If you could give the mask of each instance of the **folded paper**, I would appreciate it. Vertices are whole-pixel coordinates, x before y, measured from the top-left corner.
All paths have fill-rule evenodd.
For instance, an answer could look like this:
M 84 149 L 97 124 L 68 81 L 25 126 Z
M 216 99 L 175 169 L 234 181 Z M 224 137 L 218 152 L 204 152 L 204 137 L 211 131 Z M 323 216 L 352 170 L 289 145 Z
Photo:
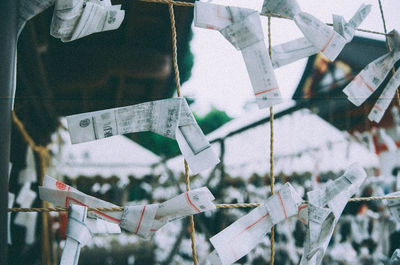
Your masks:
M 17 27 L 18 36 L 21 33 L 26 23 L 26 22 L 46 9 L 54 4 L 56 0 L 19 0 L 18 3 Z
M 28 212 L 26 213 L 20 212 L 15 215 L 14 224 L 26 227 L 25 236 L 25 242 L 28 246 L 34 243 L 35 239 L 36 224 L 38 213 L 36 212 Z M 36 197 L 36 193 L 30 189 L 31 184 L 30 182 L 26 182 L 21 189 L 17 197 L 16 201 L 20 206 L 22 208 L 30 208 L 32 205 Z
M 273 46 L 271 50 L 272 54 L 272 64 L 274 68 L 278 68 L 296 61 L 318 53 L 321 49 L 317 48 L 307 37 L 303 37 L 279 45 Z M 346 40 L 346 43 L 350 42 L 354 36 L 356 30 L 370 12 L 371 8 L 371 5 L 362 4 L 347 24 L 343 17 L 338 15 L 333 15 L 333 29 Z M 267 11 L 281 11 L 282 9 L 275 6 L 270 6 L 271 2 L 264 2 L 264 13 L 270 13 Z M 273 2 L 273 4 L 277 4 Z
M 395 29 L 388 34 L 388 38 L 392 51 L 380 57 L 369 64 L 345 87 L 343 91 L 351 102 L 357 106 L 360 106 L 365 100 L 371 96 L 382 83 L 384 81 L 396 62 L 400 59 L 400 35 Z M 380 122 L 387 108 L 392 100 L 396 90 L 400 83 L 400 71 L 396 71 L 387 84 L 368 116 L 371 121 Z
M 208 258 L 209 262 L 214 265 L 219 264 L 227 265 L 233 263 L 250 252 L 255 246 L 261 242 L 272 226 L 283 221 L 291 216 L 295 216 L 298 212 L 298 208 L 302 202 L 301 198 L 290 184 L 286 183 L 282 188 L 273 195 L 267 199 L 265 203 L 251 211 L 250 213 L 242 217 L 210 239 L 211 242 L 215 249 Z
M 400 265 L 400 249 L 396 249 L 393 254 L 390 260 L 389 265 Z
M 73 144 L 78 143 L 95 140 L 116 135 L 144 131 L 150 131 L 177 140 L 179 147 L 193 174 L 196 174 L 217 164 L 219 160 L 194 118 L 185 99 L 181 98 L 168 99 L 155 101 L 129 106 L 74 115 L 67 117 L 69 133 Z
M 10 246 L 12 244 L 11 233 L 11 213 L 10 211 L 7 215 L 7 241 Z M 12 208 L 14 203 L 15 195 L 12 193 L 8 192 L 8 208 Z
M 189 215 L 193 215 L 202 212 L 212 210 L 216 208 L 212 201 L 215 199 L 212 193 L 205 187 L 188 191 L 162 203 L 143 205 L 125 206 L 123 211 L 117 212 L 89 211 L 88 216 L 114 223 L 109 225 L 119 226 L 124 229 L 136 234 L 144 238 L 148 238 L 164 225 L 169 222 Z M 44 185 L 39 188 L 40 198 L 56 205 L 66 207 L 72 204 L 76 204 L 94 208 L 113 208 L 118 206 L 85 194 L 67 185 L 48 176 L 45 176 Z
M 307 193 L 308 199 L 307 216 L 303 216 L 303 218 L 307 223 L 306 241 L 304 247 L 304 252 L 299 265 L 316 265 L 320 264 L 324 255 L 334 230 L 336 224 L 342 212 L 348 201 L 356 192 L 366 177 L 365 171 L 357 164 L 353 164 L 345 171 L 344 175 L 328 184 L 324 188 L 311 191 Z
M 264 0 L 261 15 L 275 14 L 288 17 L 294 20 L 299 29 L 301 30 L 305 37 L 274 48 L 272 58 L 276 58 L 274 64 L 277 67 L 281 66 L 299 59 L 316 53 L 320 51 L 333 62 L 341 51 L 347 42 L 351 40 L 354 35 L 354 31 L 369 13 L 371 6 L 362 5 L 350 21 L 347 24 L 342 17 L 335 15 L 333 20 L 335 25 L 335 28 L 338 32 L 328 26 L 310 14 L 302 12 L 296 0 Z M 281 51 L 287 51 L 290 55 L 288 56 Z M 294 56 L 292 60 L 289 56 Z
M 119 28 L 124 18 L 125 12 L 121 9 L 121 5 L 112 5 L 110 0 L 56 0 L 50 31 L 50 34 L 55 37 L 60 39 L 65 42 L 72 41 L 97 32 L 112 30 Z
M 87 218 L 87 207 L 75 204 L 70 204 L 69 209 L 68 224 L 66 234 L 66 240 L 61 258 L 60 265 L 77 265 L 78 263 L 81 248 L 96 234 L 120 233 L 120 229 L 115 229 L 111 224 L 102 220 L 98 219 Z
M 194 24 L 198 27 L 217 30 L 237 49 L 241 51 L 250 79 L 256 99 L 259 108 L 265 108 L 282 102 L 281 95 L 264 41 L 264 37 L 258 12 L 255 10 L 229 6 L 225 6 L 197 1 L 195 3 Z
M 400 223 L 400 199 L 387 199 L 388 207 L 391 214 L 394 219 L 399 223 Z M 392 193 L 388 194 L 386 195 L 388 196 L 400 196 L 400 191 Z

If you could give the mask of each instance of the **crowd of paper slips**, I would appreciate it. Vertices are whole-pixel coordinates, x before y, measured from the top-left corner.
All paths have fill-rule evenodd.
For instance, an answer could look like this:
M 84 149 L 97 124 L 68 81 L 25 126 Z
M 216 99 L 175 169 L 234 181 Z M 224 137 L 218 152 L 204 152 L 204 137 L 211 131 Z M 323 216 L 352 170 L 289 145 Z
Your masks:
M 217 30 L 237 49 L 241 51 L 249 76 L 258 108 L 265 108 L 281 103 L 282 99 L 278 84 L 274 74 L 275 69 L 320 52 L 324 54 L 329 60 L 334 61 L 347 43 L 351 41 L 358 27 L 371 12 L 371 5 L 362 4 L 348 22 L 340 15 L 333 15 L 333 28 L 327 25 L 308 13 L 302 11 L 296 0 L 265 0 L 261 12 L 251 9 L 219 5 L 206 2 L 195 1 L 194 14 L 194 23 L 196 27 Z M 75 40 L 97 32 L 112 30 L 119 28 L 124 18 L 125 14 L 120 5 L 112 5 L 110 0 L 20 0 L 18 30 L 19 34 L 27 21 L 51 5 L 55 5 L 50 31 L 51 35 L 65 42 Z M 390 72 L 396 61 L 400 59 L 400 38 L 397 31 L 393 30 L 387 35 L 391 51 L 367 65 L 343 91 L 352 103 L 359 107 L 380 86 Z M 272 62 L 267 51 L 260 19 L 260 15 L 266 16 L 270 14 L 278 15 L 291 18 L 305 36 L 297 39 L 272 47 Z M 368 117 L 372 121 L 379 122 L 390 103 L 400 82 L 400 72 L 396 71 L 391 78 L 373 107 Z
M 329 185 L 307 192 L 307 201 L 303 200 L 290 183 L 285 184 L 259 206 L 237 220 L 220 232 L 209 239 L 214 248 L 206 259 L 205 264 L 232 264 L 249 253 L 253 249 L 262 242 L 272 227 L 289 219 L 296 218 L 306 226 L 306 233 L 301 265 L 317 265 L 321 263 L 341 214 L 350 198 L 357 193 L 367 177 L 366 173 L 360 165 L 354 164 L 347 169 L 343 175 L 333 181 Z M 161 203 L 125 206 L 122 211 L 113 211 L 95 210 L 99 208 L 118 208 L 119 206 L 86 194 L 66 184 L 46 175 L 42 186 L 39 186 L 39 198 L 59 207 L 69 207 L 66 239 L 60 263 L 62 265 L 78 265 L 80 251 L 96 234 L 114 234 L 121 233 L 121 228 L 142 238 L 147 239 L 168 223 L 187 216 L 215 210 L 214 197 L 206 186 L 188 191 Z M 30 181 L 28 185 L 24 185 L 16 201 L 24 207 L 30 207 L 32 202 L 36 198 L 36 193 L 30 190 Z M 400 225 L 400 199 L 387 199 L 387 204 L 393 219 Z M 28 231 L 35 219 L 38 213 L 19 213 L 15 220 L 18 224 L 27 226 Z M 400 250 L 396 250 L 392 256 L 390 265 L 400 265 Z M 9 192 L 9 208 L 13 205 L 14 195 Z M 34 230 L 27 234 L 26 240 L 31 240 L 34 235 Z M 399 191 L 387 196 L 400 195 Z

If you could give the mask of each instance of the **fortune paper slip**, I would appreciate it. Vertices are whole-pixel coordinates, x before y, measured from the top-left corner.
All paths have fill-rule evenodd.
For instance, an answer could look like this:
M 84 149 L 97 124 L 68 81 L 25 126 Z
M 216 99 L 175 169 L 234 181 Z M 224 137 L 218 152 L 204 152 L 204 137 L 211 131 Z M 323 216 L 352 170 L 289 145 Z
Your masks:
M 358 164 L 352 164 L 343 175 L 322 189 L 313 190 L 307 193 L 308 199 L 308 205 L 307 210 L 308 216 L 303 217 L 307 223 L 306 242 L 305 241 L 304 252 L 300 264 L 303 265 L 316 265 L 320 264 L 324 255 L 334 230 L 336 224 L 344 208 L 351 197 L 359 188 L 367 176 L 365 172 Z
M 302 202 L 301 198 L 290 184 L 286 183 L 282 188 L 273 195 L 262 205 L 256 208 L 246 215 L 242 217 L 210 239 L 211 242 L 215 249 L 208 258 L 209 262 L 214 265 L 219 264 L 228 265 L 233 263 L 250 252 L 255 246 L 261 242 L 272 226 L 283 221 L 291 216 L 295 216 L 298 212 L 298 208 Z
M 110 0 L 56 0 L 50 31 L 51 35 L 62 40 L 64 42 L 72 41 L 97 32 L 113 30 L 119 28 L 124 18 L 125 12 L 121 9 L 121 5 L 112 5 Z
M 179 195 L 162 203 L 143 205 L 125 206 L 123 211 L 112 212 L 94 211 L 89 211 L 88 216 L 92 218 L 96 218 L 111 222 L 109 226 L 120 227 L 144 238 L 147 238 L 159 230 L 162 226 L 171 221 L 191 215 L 215 209 L 216 207 L 212 201 L 215 199 L 211 192 L 205 187 L 194 189 Z M 39 187 L 40 198 L 61 207 L 67 207 L 71 204 L 76 204 L 86 206 L 92 208 L 114 208 L 118 206 L 91 196 L 85 194 L 67 185 L 48 176 L 45 176 L 44 185 Z
M 346 86 L 343 91 L 347 96 L 350 102 L 359 107 L 367 98 L 371 96 L 382 83 L 392 69 L 394 65 L 400 58 L 400 34 L 394 30 L 388 34 L 388 38 L 392 51 L 380 57 L 369 64 L 353 79 L 353 81 Z M 380 122 L 387 108 L 392 100 L 396 90 L 400 83 L 400 71 L 396 71 L 387 84 L 382 93 L 373 107 L 368 117 L 370 121 Z
M 255 10 L 229 6 L 225 6 L 197 1 L 195 2 L 194 21 L 195 26 L 204 28 L 217 30 L 237 49 L 241 51 L 246 66 L 256 99 L 256 102 L 259 108 L 265 108 L 282 102 L 281 95 L 264 41 L 264 37 L 258 12 Z
M 185 99 L 181 98 L 168 99 L 155 101 L 124 107 L 92 112 L 69 116 L 67 117 L 69 133 L 73 144 L 95 140 L 116 135 L 144 131 L 150 131 L 177 140 L 179 147 L 193 174 L 196 174 L 217 164 L 219 160 L 194 118 Z
M 272 47 L 271 51 L 272 55 L 272 64 L 274 68 L 278 68 L 285 65 L 292 63 L 303 58 L 305 58 L 318 53 L 320 51 L 308 38 L 304 37 L 283 43 Z M 346 40 L 346 43 L 348 43 L 353 39 L 355 32 L 358 27 L 368 15 L 371 9 L 371 5 L 364 5 L 363 3 L 350 20 L 347 23 L 342 16 L 337 15 L 333 15 L 333 29 L 341 36 Z M 275 2 L 268 1 L 264 3 L 264 9 L 267 13 L 270 9 L 274 11 L 279 11 L 280 9 L 276 10 L 274 6 L 268 7 Z

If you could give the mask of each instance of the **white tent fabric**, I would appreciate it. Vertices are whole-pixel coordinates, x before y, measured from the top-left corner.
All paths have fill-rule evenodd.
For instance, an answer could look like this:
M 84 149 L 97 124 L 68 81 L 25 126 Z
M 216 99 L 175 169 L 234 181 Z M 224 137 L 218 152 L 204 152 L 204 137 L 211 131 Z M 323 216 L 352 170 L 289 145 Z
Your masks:
M 129 139 L 124 136 L 115 136 L 95 141 L 72 145 L 68 136 L 62 135 L 62 138 L 65 144 L 61 152 L 57 155 L 54 163 L 56 174 L 60 176 L 64 175 L 73 178 L 80 176 L 92 176 L 99 175 L 106 178 L 112 176 L 116 176 L 122 179 L 126 179 L 130 175 L 137 177 L 143 177 L 144 175 L 151 174 L 153 170 L 153 166 L 161 161 L 160 157 Z
M 379 167 L 378 157 L 361 144 L 355 141 L 345 132 L 340 131 L 307 109 L 303 109 L 274 120 L 274 143 L 275 165 L 274 170 L 275 174 L 283 173 L 289 175 L 294 173 L 315 172 L 316 168 L 321 172 L 338 172 L 348 167 L 351 163 L 358 162 L 365 168 Z M 270 123 L 266 123 L 225 139 L 225 152 L 224 157 L 225 171 L 233 177 L 249 178 L 253 173 L 263 175 L 269 172 Z M 243 117 L 231 121 L 207 136 L 208 140 L 218 139 L 227 135 L 234 130 L 266 117 L 265 113 L 258 112 L 254 115 Z M 167 166 L 175 171 L 182 171 L 182 158 L 178 157 L 168 161 Z M 214 143 L 214 149 L 219 150 L 219 143 Z

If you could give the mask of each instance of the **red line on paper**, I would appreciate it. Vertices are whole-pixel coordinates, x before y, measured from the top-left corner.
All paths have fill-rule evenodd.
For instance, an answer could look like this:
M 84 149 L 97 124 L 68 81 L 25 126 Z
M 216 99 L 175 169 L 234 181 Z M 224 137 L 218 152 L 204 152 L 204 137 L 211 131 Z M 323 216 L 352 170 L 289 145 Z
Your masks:
M 382 111 L 382 110 L 378 105 L 374 105 L 373 108 L 375 108 L 380 111 Z
M 271 88 L 273 89 L 269 89 L 255 93 L 255 95 L 257 95 L 269 92 L 274 90 L 278 88 Z
M 371 92 L 374 92 L 374 90 L 366 81 L 362 76 L 360 73 L 358 76 L 359 79 L 360 77 L 360 79 L 367 87 Z
M 65 207 L 68 207 L 70 202 L 71 201 L 76 202 L 74 203 L 84 206 L 89 207 L 91 207 L 71 197 L 67 196 L 66 199 L 65 203 Z M 94 212 L 102 216 L 107 219 L 108 219 L 117 223 L 120 223 L 120 220 L 114 217 L 108 215 L 102 212 L 95 210 Z
M 285 218 L 287 218 L 287 214 L 286 211 L 282 198 L 279 191 L 278 193 L 277 191 L 277 195 L 280 201 L 281 207 L 282 207 Z
M 200 213 L 201 211 L 194 205 L 190 199 L 189 194 L 188 196 L 188 192 L 186 192 L 186 197 L 187 201 L 192 208 L 195 209 L 196 212 Z
M 246 227 L 240 234 L 245 231 L 250 229 L 258 223 L 262 221 L 264 219 L 269 216 L 269 213 L 266 213 L 265 215 L 261 217 L 256 221 L 252 224 Z
M 327 42 L 320 51 L 323 52 L 325 51 L 329 44 L 332 40 L 334 36 L 335 32 L 334 31 L 330 37 Z
M 141 210 L 141 215 L 139 221 L 139 222 L 135 231 L 135 234 L 137 234 L 140 228 L 142 222 L 146 207 L 146 205 L 144 205 L 142 211 Z
M 232 18 L 230 17 L 225 17 L 220 14 L 220 8 L 222 7 L 218 6 L 217 9 L 217 16 L 218 18 L 227 20 L 231 22 L 232 22 Z
M 159 230 L 157 229 L 150 229 L 151 232 L 155 232 Z

